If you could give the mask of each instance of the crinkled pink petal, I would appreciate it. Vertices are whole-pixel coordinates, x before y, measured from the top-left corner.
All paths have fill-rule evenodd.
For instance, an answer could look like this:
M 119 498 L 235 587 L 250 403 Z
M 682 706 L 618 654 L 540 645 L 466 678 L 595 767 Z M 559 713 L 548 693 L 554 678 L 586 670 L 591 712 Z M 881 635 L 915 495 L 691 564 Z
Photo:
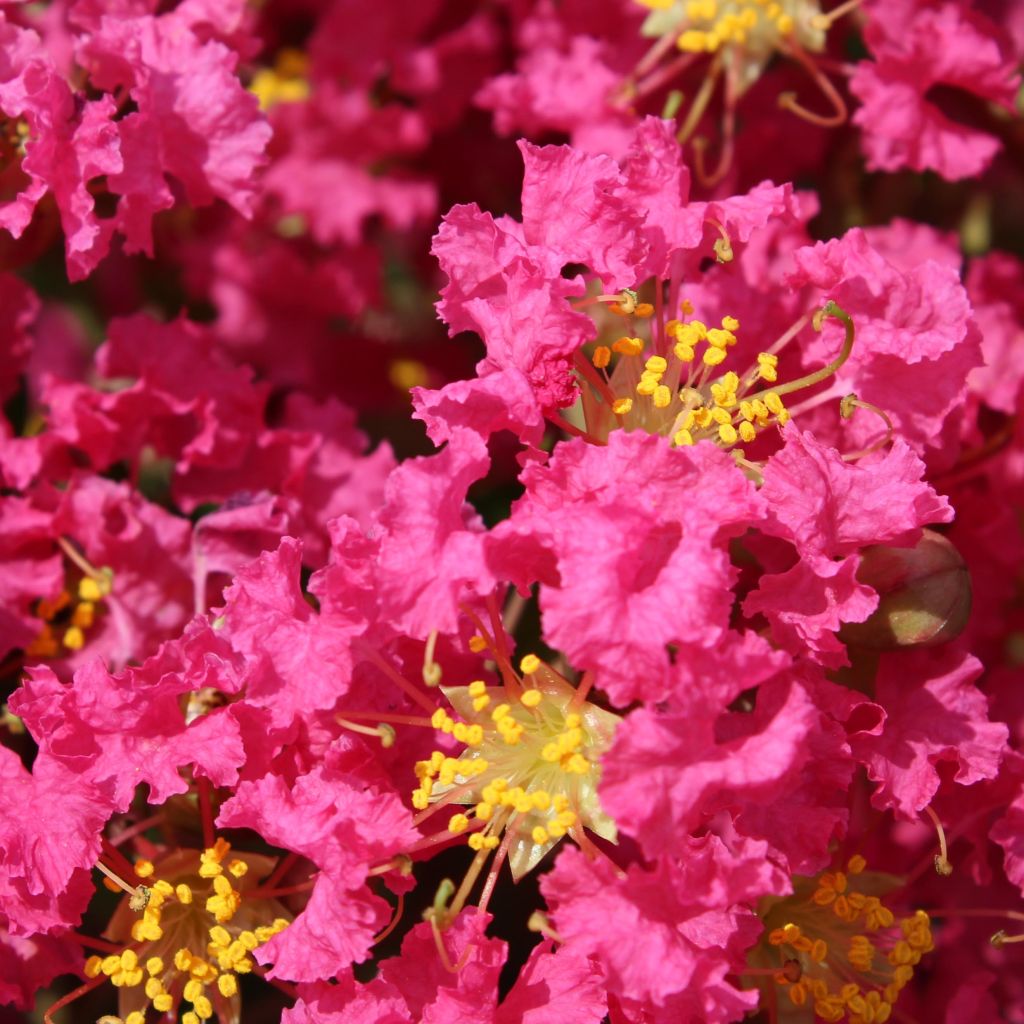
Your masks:
M 992 840 L 1003 848 L 1003 863 L 1007 878 L 1024 892 L 1024 785 L 1018 795 L 991 829 L 990 836 Z
M 234 793 L 222 806 L 218 820 L 220 828 L 246 827 L 258 833 L 268 842 L 304 855 L 353 889 L 361 885 L 371 864 L 394 855 L 420 838 L 403 801 L 394 793 L 374 758 L 363 746 L 345 737 L 329 748 L 323 762 L 291 782 L 276 773 L 238 783 Z
M 996 777 L 1008 734 L 1005 724 L 989 721 L 986 697 L 974 683 L 982 668 L 977 658 L 944 648 L 883 654 L 876 682 L 876 699 L 888 715 L 881 735 L 851 735 L 853 755 L 867 767 L 869 777 L 879 784 L 871 800 L 880 809 L 891 809 L 911 820 L 932 800 L 940 785 L 938 766 L 941 762 L 953 762 L 956 782 L 965 785 Z
M 231 646 L 257 666 L 247 688 L 247 702 L 267 709 L 275 725 L 286 725 L 311 711 L 331 708 L 348 689 L 352 668 L 351 640 L 365 629 L 365 621 L 325 622 L 306 602 L 300 585 L 301 545 L 292 538 L 284 538 L 276 551 L 262 553 L 258 560 L 241 570 L 226 593 L 222 614 Z
M 378 592 L 383 615 L 399 629 L 414 637 L 424 638 L 430 631 L 455 632 L 459 605 L 469 590 L 481 594 L 490 593 L 496 582 L 483 559 L 484 534 L 478 517 L 466 501 L 467 488 L 486 474 L 489 464 L 485 442 L 468 430 L 457 433 L 443 450 L 432 456 L 408 460 L 394 470 L 387 483 L 376 531 L 380 537 Z
M 545 427 L 543 412 L 538 403 L 536 393 L 524 375 L 513 365 L 483 377 L 465 381 L 455 381 L 437 390 L 413 388 L 411 392 L 416 417 L 426 424 L 428 436 L 439 446 L 452 438 L 457 431 L 471 430 L 485 440 L 501 430 L 510 430 L 525 443 L 534 446 L 539 445 Z
M 77 974 L 82 968 L 82 949 L 73 939 L 44 935 L 18 936 L 10 934 L 0 920 L 0 1004 L 13 1004 L 15 1009 L 29 1010 L 34 1006 L 36 993 L 61 974 Z
M 30 180 L 22 192 L 0 210 L 0 224 L 18 238 L 31 220 L 36 205 L 48 190 L 55 197 L 64 231 L 68 272 L 72 281 L 84 278 L 106 254 L 113 226 L 96 218 L 94 200 L 86 185 L 91 179 L 120 172 L 123 167 L 118 127 L 114 122 L 115 104 L 109 96 L 79 105 L 67 82 L 57 73 L 36 34 L 0 21 L 0 108 L 11 118 L 23 118 L 30 131 L 21 170 Z
M 6 916 L 12 934 L 30 936 L 77 924 L 93 891 L 88 872 L 99 858 L 101 830 L 114 809 L 109 786 L 95 786 L 43 751 L 36 757 L 31 774 L 23 766 L 17 754 L 0 745 L 0 864 L 0 915 Z
M 954 513 L 947 500 L 924 481 L 925 466 L 904 441 L 898 437 L 883 457 L 854 463 L 844 461 L 835 449 L 822 444 L 811 435 L 788 425 L 785 431 L 785 446 L 766 463 L 762 493 L 776 521 L 801 553 L 813 565 L 855 552 L 871 543 L 907 546 L 919 539 L 921 527 L 930 523 L 951 521 Z
M 319 404 L 301 393 L 292 393 L 287 397 L 281 426 L 310 434 L 317 440 L 311 457 L 301 473 L 282 480 L 282 490 L 300 502 L 304 521 L 302 535 L 306 560 L 312 564 L 321 564 L 327 557 L 326 524 L 340 515 L 350 516 L 367 528 L 382 503 L 386 481 L 397 463 L 390 445 L 384 441 L 367 455 L 368 439 L 356 426 L 356 412 L 332 397 Z
M 191 527 L 187 521 L 146 500 L 130 487 L 98 477 L 79 475 L 70 482 L 53 517 L 53 534 L 71 539 L 92 565 L 113 570 L 112 590 L 99 607 L 94 624 L 86 633 L 86 644 L 80 652 L 66 660 L 74 667 L 99 656 L 114 670 L 134 660 L 142 660 L 161 643 L 177 635 L 192 615 L 194 604 L 193 582 L 190 570 Z M 160 557 L 154 560 L 153 551 L 160 551 Z
M 192 678 L 180 670 L 181 658 L 176 644 L 168 644 L 139 668 L 131 668 L 114 677 L 95 660 L 77 671 L 70 685 L 61 683 L 48 667 L 33 668 L 10 702 L 44 750 L 69 770 L 82 784 L 111 787 L 118 809 L 128 808 L 139 784 L 149 785 L 149 802 L 159 804 L 189 788 L 179 769 L 190 765 L 218 785 L 233 785 L 245 756 L 238 725 L 228 708 L 201 717 L 188 726 L 181 708 L 182 696 L 191 692 Z M 192 657 L 201 656 L 199 651 L 188 651 Z
M 350 974 L 343 974 L 335 985 L 322 980 L 298 986 L 298 1001 L 291 1007 L 284 1010 L 281 1018 L 282 1024 L 415 1024 L 407 1010 L 405 1001 L 394 986 L 377 977 L 364 985 L 356 982 Z
M 873 589 L 857 580 L 858 557 L 850 556 L 838 562 L 818 560 L 813 567 L 801 561 L 786 573 L 761 576 L 758 588 L 744 600 L 743 610 L 746 615 L 763 614 L 771 624 L 773 641 L 795 656 L 808 655 L 816 662 L 830 668 L 837 668 L 848 664 L 846 647 L 835 635 L 843 622 L 864 622 L 877 607 L 878 597 Z
M 971 390 L 989 407 L 1007 414 L 1013 414 L 1017 407 L 1024 374 L 1024 263 L 1008 253 L 995 252 L 971 261 L 967 278 L 967 288 L 982 335 L 981 345 L 985 364 L 972 370 L 968 379 Z
M 603 857 L 590 862 L 574 847 L 563 850 L 554 867 L 540 882 L 556 927 L 569 948 L 594 957 L 604 969 L 610 993 L 662 1007 L 674 996 L 686 994 L 709 1014 L 707 1020 L 733 1019 L 714 1013 L 717 986 L 730 987 L 724 978 L 741 963 L 742 954 L 761 929 L 753 912 L 743 905 L 771 892 L 786 892 L 789 880 L 765 857 L 766 845 L 747 842 L 729 851 L 716 836 L 681 841 L 685 859 L 660 861 L 647 870 L 631 864 L 624 879 Z M 750 1006 L 757 1005 L 755 991 L 741 997 Z
M 607 997 L 604 986 L 603 974 L 596 961 L 571 946 L 561 946 L 553 950 L 550 944 L 542 942 L 535 947 L 520 972 L 512 989 L 500 1005 L 494 1018 L 494 1024 L 545 1024 L 553 1019 L 563 1024 L 600 1024 L 607 1011 Z
M 522 140 L 519 144 L 525 164 L 522 198 L 523 233 L 527 243 L 543 256 L 548 271 L 558 274 L 567 263 L 583 263 L 601 278 L 607 290 L 612 291 L 637 284 L 636 269 L 647 253 L 638 233 L 642 218 L 617 192 L 622 180 L 618 164 L 607 156 L 585 154 L 566 146 L 536 147 Z
M 464 910 L 441 935 L 450 964 L 458 963 L 468 947 L 473 947 L 464 967 L 456 973 L 446 970 L 438 953 L 430 923 L 415 924 L 403 941 L 401 956 L 382 961 L 380 976 L 400 990 L 414 1019 L 421 1024 L 489 1024 L 493 1021 L 498 994 L 498 976 L 505 959 L 506 945 L 503 941 L 485 936 L 489 915 L 478 915 L 475 910 Z
M 476 95 L 477 105 L 493 112 L 495 128 L 499 134 L 508 135 L 517 132 L 530 137 L 539 137 L 547 129 L 573 134 L 578 128 L 589 127 L 593 131 L 594 121 L 615 120 L 613 112 L 607 109 L 607 97 L 621 81 L 621 74 L 609 67 L 606 61 L 607 44 L 589 36 L 574 36 L 564 50 L 549 46 L 537 46 L 525 51 L 515 71 L 492 77 Z M 628 118 L 619 114 L 619 120 L 628 125 Z
M 312 982 L 339 974 L 352 964 L 367 959 L 374 942 L 374 936 L 387 922 L 390 909 L 386 901 L 363 888 L 353 890 L 329 871 L 320 871 L 306 906 L 290 925 L 259 948 L 255 954 L 260 963 L 273 965 L 267 972 L 268 977 L 303 982 Z
M 109 189 L 122 197 L 117 214 L 117 226 L 125 234 L 127 252 L 142 251 L 152 256 L 152 217 L 175 202 L 166 176 L 171 175 L 183 185 L 192 205 L 203 205 L 221 197 L 243 215 L 250 215 L 255 194 L 254 173 L 262 165 L 271 130 L 259 111 L 256 97 L 244 89 L 234 72 L 238 56 L 217 41 L 202 41 L 173 17 L 103 18 L 98 29 L 85 42 L 79 54 L 95 85 L 108 90 L 125 87 L 139 109 L 118 122 L 124 171 L 108 175 Z
M 889 3 L 878 4 L 869 21 L 865 39 L 876 61 L 859 63 L 851 79 L 849 88 L 862 101 L 853 121 L 861 127 L 870 170 L 934 170 L 951 180 L 974 176 L 985 168 L 999 148 L 998 140 L 985 132 L 949 119 L 928 98 L 928 90 L 937 85 L 956 86 L 1012 111 L 1018 80 L 1012 58 L 1005 51 L 996 26 L 980 15 L 955 2 L 909 8 L 911 17 L 896 17 Z
M 599 670 L 600 684 L 616 703 L 664 697 L 669 657 L 665 645 L 679 641 L 710 648 L 728 625 L 733 576 L 724 542 L 758 516 L 762 507 L 755 489 L 724 453 L 709 444 L 689 449 L 673 448 L 661 437 L 615 430 L 601 448 L 575 440 L 560 445 L 546 466 L 529 466 L 522 475 L 527 494 L 518 502 L 509 521 L 494 530 L 488 544 L 490 563 L 523 590 L 536 580 L 529 572 L 550 567 L 547 558 L 523 559 L 524 542 L 538 554 L 546 551 L 557 569 L 557 579 L 541 591 L 545 637 L 578 667 Z M 706 513 L 698 510 L 705 495 L 709 505 Z
M 719 743 L 715 723 L 720 716 L 720 707 L 687 706 L 684 695 L 678 707 L 665 712 L 643 707 L 632 712 L 619 726 L 611 750 L 604 756 L 600 792 L 602 805 L 622 830 L 636 837 L 649 857 L 677 851 L 687 832 L 697 828 L 720 809 L 741 802 L 767 802 L 784 790 L 807 759 L 807 738 L 817 727 L 818 715 L 804 688 L 793 683 L 769 698 L 760 699 L 754 717 L 745 716 L 750 732 Z
M 465 329 L 481 334 L 488 351 L 477 371 L 482 376 L 514 366 L 529 379 L 543 408 L 566 406 L 575 398 L 576 386 L 572 365 L 575 352 L 596 333 L 590 318 L 571 309 L 566 299 L 585 291 L 581 279 L 566 280 L 543 263 L 543 250 L 535 252 L 524 243 L 519 226 L 504 219 L 500 224 L 474 206 L 457 206 L 446 216 L 431 248 L 450 281 L 442 290 L 437 312 L 448 323 L 451 334 Z
M 263 177 L 263 186 L 287 214 L 301 215 L 308 224 L 311 236 L 324 247 L 340 244 L 354 246 L 362 240 L 366 223 L 371 217 L 379 217 L 391 228 L 402 231 L 435 216 L 436 202 L 435 186 L 428 182 L 394 180 L 374 174 L 343 159 L 317 158 L 300 153 L 278 159 Z

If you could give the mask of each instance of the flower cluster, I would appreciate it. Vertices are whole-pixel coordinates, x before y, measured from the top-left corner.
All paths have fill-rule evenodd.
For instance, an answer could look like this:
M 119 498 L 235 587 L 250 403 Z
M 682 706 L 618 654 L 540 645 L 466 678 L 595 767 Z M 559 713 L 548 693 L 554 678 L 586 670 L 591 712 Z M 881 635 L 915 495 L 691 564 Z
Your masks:
M 1015 0 L 779 0 L 426 0 L 422 4 L 57 0 L 0 12 L 3 267 L 0 271 L 0 1001 L 56 1021 L 326 1024 L 674 1024 L 1024 1020 L 1024 616 L 1024 301 L 1017 61 L 1024 50 L 1024 5 Z

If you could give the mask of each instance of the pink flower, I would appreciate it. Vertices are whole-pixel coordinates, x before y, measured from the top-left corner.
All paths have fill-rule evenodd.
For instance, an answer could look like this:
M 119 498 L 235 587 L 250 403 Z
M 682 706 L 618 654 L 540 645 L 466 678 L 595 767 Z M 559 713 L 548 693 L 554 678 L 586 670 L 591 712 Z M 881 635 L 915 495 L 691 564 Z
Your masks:
M 665 694 L 669 661 L 665 645 L 685 643 L 695 651 L 715 646 L 727 629 L 734 575 L 724 543 L 761 517 L 762 505 L 754 489 L 728 457 L 708 445 L 686 450 L 672 449 L 663 438 L 615 430 L 603 449 L 576 439 L 560 445 L 547 466 L 529 466 L 522 475 L 526 491 L 507 522 L 497 527 L 487 545 L 521 590 L 542 580 L 540 600 L 547 641 L 563 651 L 577 668 L 597 670 L 601 685 L 615 703 L 624 705 L 635 699 L 658 700 Z M 507 537 L 511 546 L 508 556 L 501 551 Z M 535 552 L 528 560 L 521 555 L 532 547 Z
M 36 34 L 0 20 L 1 61 L 0 106 L 6 116 L 20 120 L 25 127 L 22 170 L 29 180 L 16 197 L 0 209 L 0 225 L 18 239 L 31 221 L 37 204 L 48 191 L 54 194 L 64 232 L 68 273 L 73 280 L 87 276 L 107 252 L 113 226 L 96 218 L 94 198 L 86 186 L 91 180 L 120 173 L 124 166 L 119 129 L 114 122 L 115 104 L 110 96 L 78 104 L 72 90 L 53 65 Z
M 623 873 L 605 860 L 588 861 L 577 850 L 564 850 L 553 870 L 542 880 L 542 890 L 551 907 L 552 920 L 569 947 L 596 957 L 604 968 L 610 995 L 622 1006 L 624 1019 L 663 1022 L 685 1020 L 730 1021 L 756 1004 L 756 993 L 738 990 L 727 980 L 762 927 L 746 904 L 769 892 L 786 892 L 789 880 L 765 858 L 764 844 L 740 843 L 730 849 L 715 836 L 681 841 L 682 857 L 678 860 L 661 860 L 647 869 L 633 864 Z
M 926 95 L 937 85 L 957 87 L 1012 111 L 1019 79 L 996 25 L 956 2 L 923 5 L 885 2 L 870 6 L 866 40 L 875 61 L 860 63 L 849 85 L 862 104 L 853 119 L 862 129 L 869 169 L 891 171 L 906 167 L 916 171 L 934 170 L 952 181 L 976 175 L 986 168 L 1000 147 L 992 135 L 948 118 Z
M 215 40 L 202 41 L 171 14 L 163 17 L 105 18 L 80 46 L 79 57 L 97 87 L 107 90 L 126 89 L 138 109 L 117 122 L 123 166 L 108 177 L 110 190 L 121 197 L 115 224 L 125 236 L 127 251 L 152 254 L 152 217 L 175 204 L 167 174 L 181 182 L 191 203 L 200 206 L 222 198 L 244 216 L 251 213 L 255 188 L 252 176 L 262 164 L 271 129 L 260 115 L 256 98 L 243 89 L 235 74 L 237 55 Z
M 911 820 L 930 802 L 940 785 L 939 764 L 952 761 L 955 781 L 964 786 L 996 776 L 1008 734 L 1006 725 L 989 721 L 986 698 L 974 683 L 982 667 L 974 657 L 944 648 L 883 654 L 876 683 L 876 696 L 887 715 L 881 734 L 851 737 L 854 756 L 867 766 L 869 777 L 879 784 L 871 800 L 878 807 L 892 810 Z
M 109 785 L 99 786 L 78 778 L 76 773 L 45 753 L 38 755 L 31 773 L 25 770 L 16 753 L 0 745 L 0 841 L 4 870 L 0 885 L 0 917 L 5 917 L 10 934 L 27 936 L 44 935 L 78 923 L 93 890 L 87 872 L 96 861 L 100 847 L 100 832 L 114 806 Z

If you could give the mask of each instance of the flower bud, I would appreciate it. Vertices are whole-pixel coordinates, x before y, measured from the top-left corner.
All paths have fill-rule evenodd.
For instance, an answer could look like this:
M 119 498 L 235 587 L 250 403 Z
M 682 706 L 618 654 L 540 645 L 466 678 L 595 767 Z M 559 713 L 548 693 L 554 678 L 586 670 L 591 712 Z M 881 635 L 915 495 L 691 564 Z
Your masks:
M 840 633 L 841 639 L 848 644 L 880 650 L 914 646 L 934 646 L 954 639 L 965 628 L 971 608 L 971 582 L 965 563 L 952 543 L 941 534 L 925 529 L 919 543 L 914 548 L 897 548 L 879 545 L 864 550 L 856 578 L 879 593 L 879 606 L 865 623 L 846 623 Z

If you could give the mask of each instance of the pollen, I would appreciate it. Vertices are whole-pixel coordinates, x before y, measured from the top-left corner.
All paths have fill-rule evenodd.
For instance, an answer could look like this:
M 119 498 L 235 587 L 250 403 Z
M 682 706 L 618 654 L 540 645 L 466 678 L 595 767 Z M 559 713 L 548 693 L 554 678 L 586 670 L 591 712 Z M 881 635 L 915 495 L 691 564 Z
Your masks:
M 465 837 L 474 852 L 505 848 L 516 879 L 532 868 L 577 822 L 606 837 L 615 835 L 614 825 L 601 810 L 597 797 L 601 755 L 610 744 L 618 718 L 583 700 L 575 704 L 576 689 L 537 655 L 526 655 L 519 666 L 530 685 L 514 697 L 501 686 L 487 686 L 479 679 L 463 687 L 442 688 L 456 715 L 481 733 L 481 742 L 440 763 L 418 761 L 416 769 L 419 785 L 413 793 L 413 805 L 421 809 L 442 800 L 462 804 L 464 808 L 449 819 L 447 832 Z M 484 697 L 490 698 L 485 710 L 477 705 Z M 502 836 L 513 833 L 502 847 Z
M 852 1024 L 883 1023 L 891 1017 L 896 1000 L 923 956 L 933 948 L 929 915 L 919 910 L 900 920 L 878 895 L 869 895 L 865 890 L 879 891 L 886 877 L 867 872 L 865 860 L 858 855 L 849 860 L 846 871 L 830 871 L 813 878 L 796 876 L 791 897 L 765 899 L 759 911 L 766 926 L 766 937 L 751 956 L 752 964 L 774 970 L 774 984 L 784 989 L 792 1006 L 811 1006 L 818 1017 L 831 1022 L 848 1021 Z

